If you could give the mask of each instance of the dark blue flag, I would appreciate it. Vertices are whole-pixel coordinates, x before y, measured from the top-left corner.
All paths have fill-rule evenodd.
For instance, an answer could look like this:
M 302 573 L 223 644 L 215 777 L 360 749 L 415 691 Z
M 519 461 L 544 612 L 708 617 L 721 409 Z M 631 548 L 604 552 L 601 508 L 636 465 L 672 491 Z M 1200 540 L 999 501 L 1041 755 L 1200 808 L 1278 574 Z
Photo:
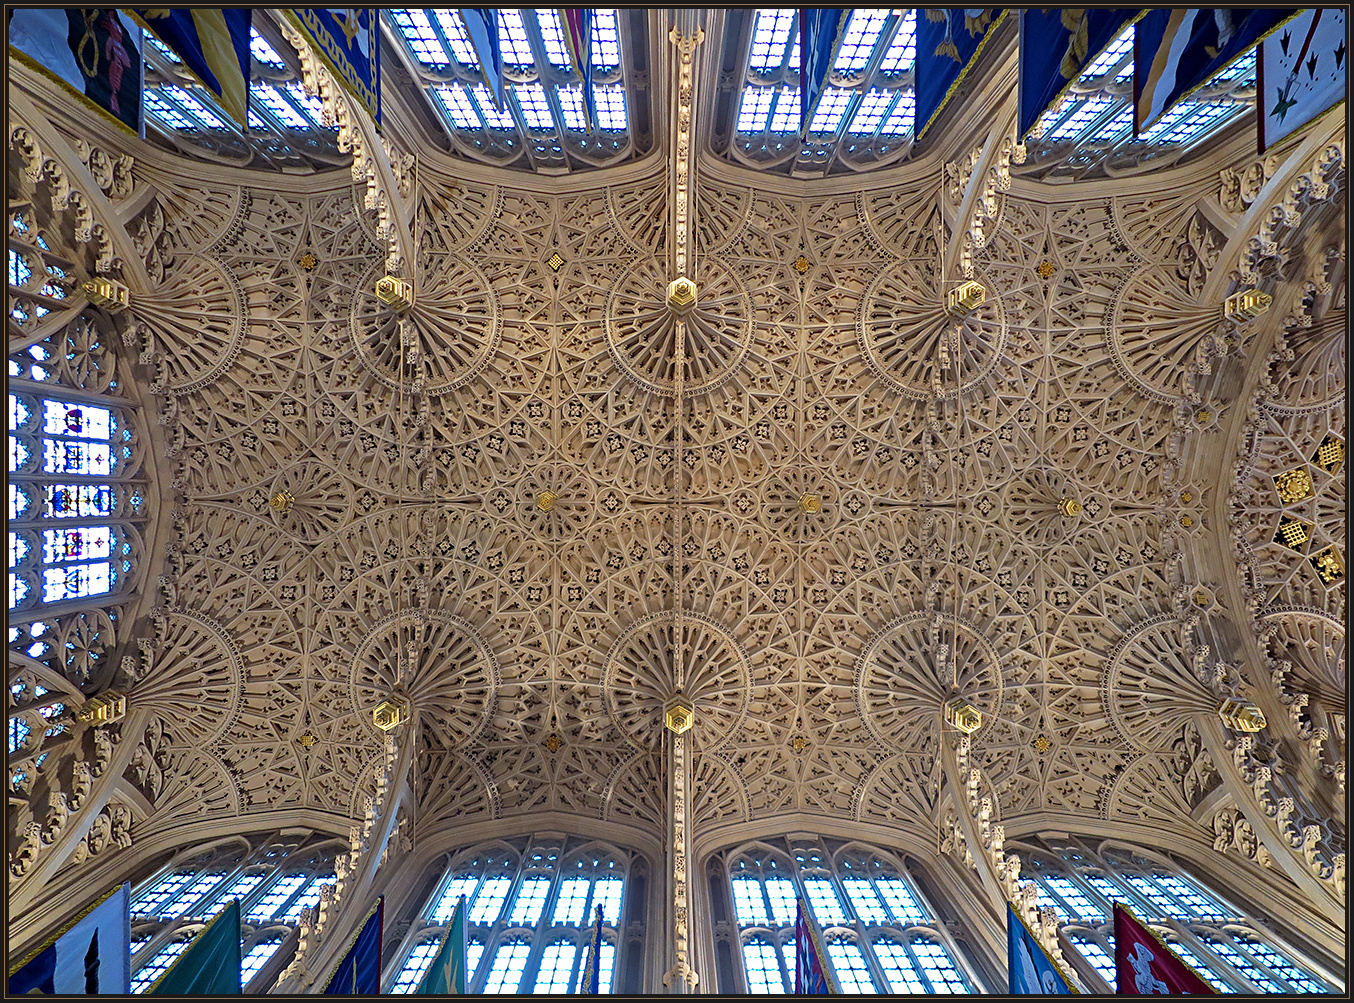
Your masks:
M 362 105 L 378 128 L 381 124 L 380 91 L 381 87 L 379 12 L 376 8 L 342 9 L 299 8 L 285 10 L 289 17 L 299 27 L 337 79 Z
M 88 107 L 111 117 L 122 127 L 144 138 L 142 99 L 144 69 L 141 56 L 142 29 L 134 20 L 112 8 L 69 9 L 40 7 L 12 8 L 8 8 L 8 37 L 10 57 L 56 81 Z
M 163 8 L 159 9 L 132 9 L 132 13 L 181 59 L 183 63 L 234 119 L 243 126 L 247 124 L 247 101 L 251 59 L 250 52 L 252 9 Z
M 801 136 L 807 130 L 811 115 L 824 89 L 827 77 L 844 28 L 849 18 L 850 11 L 838 8 L 802 8 L 800 12 L 800 87 L 801 107 L 800 130 Z
M 380 991 L 380 963 L 383 934 L 383 896 L 380 896 L 345 953 L 335 968 L 324 991 L 325 995 L 378 995 Z
M 594 18 L 592 9 L 578 8 L 558 8 L 558 14 L 566 45 L 569 51 L 572 63 L 578 72 L 588 128 L 595 129 L 597 125 L 596 99 L 592 83 L 592 35 Z
M 1007 13 L 1005 9 L 946 9 L 920 9 L 917 20 L 916 81 L 916 136 L 919 140 L 939 115 L 954 92 L 981 55 L 986 44 Z
M 1019 96 L 1019 135 L 1023 140 L 1043 113 L 1061 98 L 1067 89 L 1122 31 L 1145 12 L 1140 9 L 1089 8 L 1075 9 L 1060 8 L 1046 9 L 1031 8 L 1020 11 L 1018 84 Z
M 1134 57 L 1135 133 L 1149 129 L 1176 103 L 1185 98 L 1251 50 L 1262 39 L 1299 13 L 1299 9 L 1244 8 L 1236 9 L 1152 9 L 1135 24 Z
M 596 910 L 596 919 L 587 945 L 583 968 L 581 975 L 579 994 L 596 995 L 600 993 L 601 951 L 603 940 L 602 930 L 604 921 L 602 905 L 597 905 Z

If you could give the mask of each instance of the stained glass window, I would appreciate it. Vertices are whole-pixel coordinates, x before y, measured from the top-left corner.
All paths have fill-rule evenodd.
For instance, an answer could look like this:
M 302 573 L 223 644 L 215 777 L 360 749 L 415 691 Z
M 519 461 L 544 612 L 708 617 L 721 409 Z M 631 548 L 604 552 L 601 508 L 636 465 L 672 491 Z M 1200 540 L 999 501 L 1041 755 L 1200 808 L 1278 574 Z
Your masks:
M 252 978 L 264 967 L 281 946 L 283 938 L 279 936 L 273 936 L 265 940 L 257 942 L 248 949 L 241 957 L 241 986 L 247 986 Z

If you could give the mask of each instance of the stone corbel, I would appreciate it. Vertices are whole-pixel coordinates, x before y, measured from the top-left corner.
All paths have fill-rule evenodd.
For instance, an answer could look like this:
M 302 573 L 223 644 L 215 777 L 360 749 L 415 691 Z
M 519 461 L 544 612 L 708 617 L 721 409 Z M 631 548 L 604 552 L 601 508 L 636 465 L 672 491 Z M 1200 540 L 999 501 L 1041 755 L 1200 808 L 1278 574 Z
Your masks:
M 134 294 L 148 292 L 151 284 L 143 261 L 131 236 L 121 224 L 119 213 L 89 168 L 28 97 L 16 86 L 10 89 L 9 106 L 11 120 L 10 143 L 22 159 L 27 176 L 34 181 L 40 180 L 44 172 L 51 175 L 55 202 L 65 197 L 77 211 L 77 239 L 96 242 L 99 271 L 117 269 Z
M 30 824 L 18 852 L 11 859 L 11 873 L 17 880 L 10 884 L 10 908 L 17 913 L 32 906 L 56 872 L 74 855 L 96 819 L 109 803 L 119 779 L 130 764 L 151 716 L 150 711 L 134 708 L 123 721 L 120 740 L 113 748 L 108 763 L 102 770 L 90 769 L 91 782 L 86 788 L 81 779 L 78 806 L 71 806 L 69 793 L 54 792 L 45 825 L 39 825 L 38 844 L 30 846 L 28 836 L 36 822 Z

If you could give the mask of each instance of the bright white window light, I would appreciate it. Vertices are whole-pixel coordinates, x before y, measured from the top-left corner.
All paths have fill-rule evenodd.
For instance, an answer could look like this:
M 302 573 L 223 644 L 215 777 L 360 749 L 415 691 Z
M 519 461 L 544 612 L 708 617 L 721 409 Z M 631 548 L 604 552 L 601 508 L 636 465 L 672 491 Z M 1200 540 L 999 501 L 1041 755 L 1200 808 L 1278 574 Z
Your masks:
M 592 65 L 595 70 L 609 71 L 620 65 L 620 47 L 617 14 L 616 9 L 596 9 L 594 13 L 592 40 Z
M 1116 99 L 1105 95 L 1094 95 L 1078 101 L 1074 109 L 1058 126 L 1048 138 L 1055 141 L 1075 135 L 1115 104 Z
M 552 925 L 578 925 L 582 922 L 589 895 L 590 883 L 588 878 L 569 878 L 562 881 L 551 920 Z
M 457 9 L 435 9 L 434 14 L 452 55 L 462 66 L 477 67 L 479 62 Z
M 273 84 L 260 82 L 253 85 L 251 97 L 261 103 L 288 127 L 298 129 L 306 129 L 311 125 L 276 89 Z
M 1132 128 L 1133 110 L 1132 105 L 1127 105 L 1112 118 L 1095 129 L 1089 138 L 1089 142 L 1108 142 L 1117 139 Z
M 925 975 L 932 985 L 932 992 L 939 994 L 965 994 L 970 992 L 948 951 L 940 944 L 927 938 L 918 937 L 913 939 L 910 945 Z
M 553 66 L 563 69 L 568 68 L 571 64 L 570 56 L 557 9 L 537 9 L 536 13 L 542 39 L 545 46 L 547 56 Z M 594 45 L 596 44 L 595 21 L 594 22 Z
M 1134 33 L 1134 26 L 1130 25 L 1121 32 L 1085 69 L 1080 76 L 1081 80 L 1088 81 L 1102 76 L 1117 68 L 1125 56 L 1129 57 L 1128 64 L 1131 74 Z
M 280 947 L 282 942 L 282 937 L 275 937 L 255 944 L 250 949 L 241 959 L 241 986 L 247 986 L 250 981 L 267 963 Z
M 554 131 L 555 124 L 543 86 L 538 83 L 513 85 L 512 91 L 529 129 L 540 131 Z
M 277 69 L 282 69 L 285 65 L 281 57 L 276 51 L 257 31 L 251 27 L 251 34 L 250 49 L 252 57 L 260 62 Z
M 598 126 L 603 130 L 621 132 L 627 129 L 628 121 L 624 88 L 620 86 L 602 86 L 594 85 L 594 92 L 596 104 Z
M 885 74 L 897 74 L 912 71 L 915 65 L 916 53 L 916 9 L 908 9 L 899 26 L 880 65 L 880 71 Z
M 530 950 L 530 945 L 523 941 L 518 940 L 504 944 L 497 951 L 483 989 L 485 994 L 513 994 L 518 992 Z
M 473 895 L 479 880 L 475 875 L 453 878 L 436 904 L 428 913 L 429 922 L 440 923 L 445 923 L 449 922 L 461 896 L 466 896 L 468 903 Z
M 415 57 L 423 65 L 434 68 L 445 68 L 449 63 L 447 52 L 437 32 L 429 20 L 427 11 L 423 9 L 393 9 L 388 11 L 389 16 Z
M 459 83 L 445 85 L 435 85 L 431 89 L 439 104 L 452 122 L 457 128 L 478 130 L 481 126 L 481 122 L 473 104 L 463 85 Z
M 790 134 L 799 132 L 801 111 L 799 88 L 782 88 L 777 89 L 777 96 L 769 127 L 769 132 Z
M 577 85 L 558 87 L 556 91 L 564 118 L 564 125 L 567 130 L 582 132 L 586 131 L 586 110 L 583 103 L 581 88 Z
M 754 71 L 763 72 L 779 68 L 784 60 L 786 45 L 793 28 L 797 26 L 797 9 L 759 9 L 754 26 L 749 67 Z
M 182 88 L 162 86 L 161 90 L 168 90 L 174 92 L 174 96 L 186 110 L 196 116 L 208 129 L 225 131 L 227 127 L 223 119 L 210 109 L 191 92 Z
M 845 878 L 842 883 L 850 901 L 860 919 L 869 924 L 879 924 L 888 922 L 887 914 L 876 893 L 868 880 L 861 878 Z
M 323 106 L 319 98 L 306 93 L 299 81 L 289 81 L 282 86 L 286 93 L 302 113 L 308 115 L 310 119 L 309 126 L 318 128 L 324 120 Z
M 914 966 L 911 958 L 902 946 L 891 939 L 884 938 L 874 942 L 872 946 L 893 992 L 899 994 L 926 994 L 927 990 Z
M 592 905 L 593 914 L 597 906 L 602 906 L 604 923 L 616 928 L 619 924 L 620 912 L 623 890 L 623 881 L 619 878 L 602 878 L 595 883 Z M 589 916 L 589 923 L 595 917 Z
M 526 879 L 522 884 L 515 901 L 508 921 L 511 926 L 533 926 L 539 921 L 551 882 L 548 878 L 540 877 Z
M 535 994 L 567 993 L 570 988 L 573 965 L 577 949 L 575 944 L 564 942 L 547 945 L 542 956 L 533 992 Z
M 765 888 L 772 907 L 772 917 L 776 925 L 783 926 L 792 924 L 795 920 L 796 912 L 796 898 L 792 882 L 785 878 L 768 878 L 765 882 Z
M 912 134 L 915 126 L 915 94 L 911 89 L 903 91 L 880 130 L 881 135 L 892 136 L 906 136 Z
M 532 67 L 534 63 L 520 8 L 499 8 L 498 12 L 499 18 L 499 33 L 501 54 L 505 65 L 521 69 Z
M 848 75 L 857 73 L 867 65 L 887 19 L 889 9 L 855 9 L 850 12 L 849 19 L 833 68 L 837 72 Z
M 737 132 L 745 134 L 758 134 L 765 130 L 776 91 L 769 87 L 749 87 L 743 90 L 736 128 Z
M 856 943 L 842 940 L 828 942 L 826 948 L 842 992 L 849 994 L 875 994 L 876 990 L 868 971 L 862 952 Z
M 825 878 L 809 878 L 804 880 L 804 887 L 815 918 L 824 926 L 844 924 L 848 921 L 830 880 Z
M 851 120 L 849 132 L 856 135 L 872 135 L 881 123 L 895 96 L 893 93 L 879 90 L 871 90 L 864 95 Z
M 512 883 L 509 877 L 494 877 L 486 879 L 475 899 L 470 911 L 469 920 L 473 925 L 488 925 L 494 923 L 499 917 Z
M 781 974 L 777 951 L 765 938 L 758 936 L 743 945 L 744 966 L 747 975 L 749 992 L 754 995 L 769 994 L 786 994 L 787 991 Z
M 161 92 L 166 88 L 148 87 L 143 93 L 143 99 L 147 113 L 171 128 L 182 131 L 193 131 L 199 127 L 184 114 L 180 108 L 168 100 L 166 95 Z
M 474 87 L 472 93 L 481 115 L 489 128 L 510 131 L 515 131 L 516 126 L 512 116 L 506 105 L 502 111 L 497 110 L 494 106 L 490 92 L 483 84 L 479 84 Z
M 844 88 L 827 87 L 821 95 L 810 122 L 810 133 L 833 133 L 838 128 L 851 101 L 854 92 Z

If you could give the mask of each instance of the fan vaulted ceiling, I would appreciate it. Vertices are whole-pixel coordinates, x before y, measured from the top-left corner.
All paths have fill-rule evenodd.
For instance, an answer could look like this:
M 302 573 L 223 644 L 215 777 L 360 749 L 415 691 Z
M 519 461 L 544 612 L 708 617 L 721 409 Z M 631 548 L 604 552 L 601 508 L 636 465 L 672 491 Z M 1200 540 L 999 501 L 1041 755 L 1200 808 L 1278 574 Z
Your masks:
M 1331 123 L 1258 161 L 1238 131 L 1157 172 L 1056 188 L 1020 174 L 1014 143 L 992 144 L 1014 78 L 1011 40 L 933 145 L 893 161 L 889 117 L 911 94 L 886 66 L 906 19 L 881 11 L 842 73 L 842 108 L 823 147 L 772 153 L 787 54 L 759 56 L 761 12 L 710 12 L 686 65 L 659 15 L 623 10 L 616 24 L 616 125 L 583 135 L 546 19 L 521 15 L 531 53 L 512 89 L 528 128 L 497 129 L 445 20 L 390 11 L 412 86 L 390 105 L 385 141 L 400 205 L 370 195 L 363 172 L 249 174 L 100 135 L 101 148 L 129 155 L 127 184 L 90 191 L 133 301 L 115 328 L 129 346 L 118 391 L 142 405 L 160 509 L 140 604 L 123 611 L 121 645 L 142 660 L 109 675 L 147 717 L 131 744 L 158 773 L 123 762 L 135 837 L 164 848 L 187 826 L 301 823 L 342 831 L 393 778 L 372 708 L 394 693 L 412 703 L 404 816 L 433 846 L 544 814 L 661 843 L 670 821 L 662 710 L 679 689 L 694 705 L 688 819 L 697 848 L 806 817 L 933 846 L 977 797 L 1006 827 L 1128 825 L 1211 844 L 1220 819 L 1262 818 L 1215 711 L 1227 696 L 1259 703 L 1272 729 L 1253 749 L 1279 763 L 1263 796 L 1292 798 L 1291 824 L 1320 827 L 1307 855 L 1264 851 L 1308 894 L 1333 900 L 1331 862 L 1343 852 L 1343 582 L 1325 577 L 1314 556 L 1345 549 L 1343 468 L 1313 461 L 1320 444 L 1344 438 L 1343 131 Z M 31 205 L 78 272 L 95 274 L 97 250 L 34 162 L 87 139 L 49 91 L 27 80 L 12 114 L 10 197 Z M 304 169 L 341 161 L 291 74 L 267 114 L 312 117 L 270 152 L 251 136 L 236 161 Z M 696 78 L 690 187 L 675 180 L 682 66 Z M 956 789 L 942 762 L 957 749 L 941 709 L 956 698 L 983 715 L 953 764 L 976 790 Z M 1223 320 L 1223 296 L 1253 286 L 1275 297 L 1258 321 Z M 413 286 L 413 305 L 398 313 L 374 294 L 388 263 Z M 1063 178 L 1074 106 L 1050 120 L 1046 152 Z M 945 294 L 968 278 L 986 287 L 985 302 L 956 319 Z M 684 273 L 697 285 L 694 307 L 672 309 L 667 285 Z M 1276 492 L 1274 476 L 1301 467 L 1311 484 L 1301 497 Z M 286 39 L 269 27 L 254 55 L 268 63 Z M 1309 529 L 1298 548 L 1275 535 L 1290 520 Z M 852 150 L 852 129 L 868 118 L 876 131 Z M 1102 129 L 1109 104 L 1081 124 Z M 391 250 L 403 225 L 411 254 Z M 1114 145 L 1099 171 L 1130 153 Z

